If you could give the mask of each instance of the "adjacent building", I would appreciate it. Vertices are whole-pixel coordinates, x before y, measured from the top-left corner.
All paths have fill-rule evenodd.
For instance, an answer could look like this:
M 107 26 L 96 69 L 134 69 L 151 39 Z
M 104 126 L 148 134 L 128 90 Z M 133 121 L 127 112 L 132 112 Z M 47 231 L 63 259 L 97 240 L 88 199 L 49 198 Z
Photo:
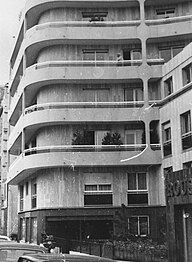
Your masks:
M 169 261 L 173 262 L 183 262 L 192 260 L 191 246 L 192 214 L 192 171 L 191 167 L 192 159 L 192 136 L 191 115 L 192 103 L 191 105 L 192 91 L 191 85 L 192 77 L 192 44 L 189 44 L 184 50 L 164 66 L 163 81 L 164 87 L 170 86 L 171 93 L 162 101 L 160 109 L 160 115 L 162 130 L 163 153 L 164 157 L 162 163 L 165 177 L 167 210 L 168 237 L 169 245 Z
M 8 154 L 7 175 L 3 184 L 4 188 L 18 188 L 18 214 L 15 214 L 15 206 L 10 203 L 9 193 L 4 195 L 4 208 L 12 218 L 18 216 L 19 239 L 31 242 L 41 242 L 41 234 L 45 232 L 59 238 L 82 239 L 104 239 L 113 238 L 125 230 L 119 227 L 117 221 L 123 211 L 126 218 L 126 230 L 131 234 L 143 236 L 148 235 L 157 240 L 162 239 L 165 232 L 165 214 L 164 173 L 174 164 L 173 170 L 180 169 L 185 162 L 191 161 L 189 152 L 185 161 L 180 159 L 180 150 L 171 144 L 172 121 L 176 122 L 180 115 L 185 119 L 191 105 L 182 102 L 189 93 L 182 91 L 184 85 L 190 91 L 190 84 L 183 82 L 183 77 L 187 82 L 192 69 L 187 70 L 189 60 L 186 55 L 181 60 L 182 50 L 192 41 L 192 3 L 188 1 L 128 0 L 65 0 L 61 1 L 45 0 L 28 0 L 23 11 L 20 28 L 11 58 L 11 78 L 8 91 L 8 117 L 9 131 L 7 147 Z M 188 145 L 183 132 L 179 149 Z M 13 223 L 8 219 L 7 227 L 8 233 L 13 232 Z M 174 140 L 178 142 L 180 137 L 179 132 Z M 180 114 L 178 105 L 183 104 Z M 175 110 L 177 117 L 170 115 Z M 191 50 L 189 45 L 186 50 Z

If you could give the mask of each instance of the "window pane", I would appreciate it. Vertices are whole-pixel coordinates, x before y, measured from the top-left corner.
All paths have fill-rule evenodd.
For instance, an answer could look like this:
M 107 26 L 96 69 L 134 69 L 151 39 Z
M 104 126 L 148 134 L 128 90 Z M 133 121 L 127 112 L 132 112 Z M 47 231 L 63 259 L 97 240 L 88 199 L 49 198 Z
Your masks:
M 129 220 L 129 233 L 133 235 L 138 235 L 138 218 L 136 217 L 130 217 Z
M 21 240 L 25 241 L 25 236 L 26 228 L 25 223 L 25 219 L 21 218 L 20 220 L 21 234 Z
M 173 58 L 175 56 L 183 50 L 183 47 L 176 47 L 172 49 L 173 54 Z
M 136 190 L 137 189 L 136 182 L 136 174 L 134 173 L 129 173 L 128 176 L 128 190 Z
M 33 243 L 37 243 L 37 218 L 31 218 L 31 242 Z
M 96 55 L 96 60 L 99 60 L 97 61 L 102 60 L 106 60 L 106 53 L 102 52 L 97 52 Z
M 85 191 L 97 191 L 97 185 L 85 185 Z
M 139 51 L 133 50 L 132 53 L 132 59 L 135 60 L 140 60 L 141 58 L 141 51 Z
M 85 195 L 84 198 L 84 205 L 86 206 L 103 205 L 112 205 L 112 194 L 100 194 L 102 195 L 96 194 L 98 195 Z
M 142 193 L 136 194 L 138 193 L 132 194 L 133 193 L 128 193 L 128 205 L 147 205 L 148 203 L 148 193 Z
M 133 89 L 131 88 L 132 89 L 128 88 L 126 90 L 125 88 L 124 95 L 124 101 L 133 101 Z
M 111 185 L 109 184 L 105 184 L 107 185 L 99 185 L 99 191 L 111 191 Z
M 83 55 L 83 60 L 89 60 L 94 61 L 95 59 L 95 52 L 84 52 Z
M 135 134 L 126 134 L 126 144 L 133 145 L 135 144 Z
M 168 49 L 160 50 L 160 57 L 164 59 L 166 63 L 167 62 L 171 59 L 171 49 L 170 48 Z
M 139 228 L 140 230 L 139 231 L 140 235 L 148 235 L 148 217 L 139 217 Z
M 147 189 L 146 177 L 146 173 L 138 173 L 138 189 L 141 190 Z

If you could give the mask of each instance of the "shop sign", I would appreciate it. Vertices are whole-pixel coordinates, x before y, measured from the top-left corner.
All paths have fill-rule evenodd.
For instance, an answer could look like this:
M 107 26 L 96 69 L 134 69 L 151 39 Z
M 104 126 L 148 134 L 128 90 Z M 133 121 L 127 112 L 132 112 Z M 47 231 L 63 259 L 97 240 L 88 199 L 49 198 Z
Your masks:
M 187 195 L 192 195 L 192 178 L 189 179 L 177 180 L 173 182 L 171 181 L 167 181 L 166 186 L 166 196 L 169 197 L 175 197 Z

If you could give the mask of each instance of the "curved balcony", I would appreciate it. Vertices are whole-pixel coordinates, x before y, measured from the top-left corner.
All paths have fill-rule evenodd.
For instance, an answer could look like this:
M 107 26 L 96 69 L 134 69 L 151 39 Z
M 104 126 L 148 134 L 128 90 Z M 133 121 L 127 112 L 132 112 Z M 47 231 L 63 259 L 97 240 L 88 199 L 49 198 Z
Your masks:
M 67 81 L 75 82 L 77 80 L 83 81 L 87 80 L 91 80 L 97 82 L 103 80 L 113 80 L 140 79 L 141 74 L 143 76 L 143 68 L 139 68 L 142 63 L 142 60 L 125 60 L 121 62 L 113 61 L 56 61 L 46 62 L 35 64 L 27 68 L 25 74 L 18 87 L 18 93 L 23 90 L 24 87 L 35 86 L 36 84 L 41 85 L 59 82 L 64 83 Z M 151 70 L 150 74 L 152 78 L 153 77 L 162 77 L 162 59 L 147 59 L 148 63 L 151 65 L 149 70 L 147 67 L 147 71 Z M 155 62 L 156 66 L 152 67 Z
M 167 18 L 155 20 L 146 20 L 145 22 L 149 27 L 149 32 L 150 38 L 163 37 L 171 37 L 175 36 L 176 38 L 180 35 L 187 35 L 191 34 L 191 25 L 192 15 L 188 16 L 183 16 L 179 17 Z
M 125 123 L 125 122 L 141 120 L 145 121 L 148 115 L 142 108 L 145 102 L 141 101 L 134 101 L 132 102 L 75 102 L 49 103 L 36 105 L 26 108 L 24 113 L 19 119 L 13 130 L 10 134 L 8 144 L 9 149 L 14 145 L 21 133 L 23 129 L 27 129 L 29 127 L 34 130 L 46 125 L 61 124 L 74 124 L 83 122 L 92 123 Z M 159 116 L 156 111 L 152 114 L 155 119 L 160 117 Z M 105 110 L 105 113 L 102 111 Z
M 49 42 L 51 46 L 54 41 L 63 44 L 76 44 L 78 40 L 78 44 L 84 44 L 89 42 L 91 44 L 96 42 L 98 44 L 109 44 L 112 40 L 114 44 L 116 40 L 119 43 L 127 43 L 134 39 L 138 39 L 137 28 L 138 24 L 139 26 L 139 21 L 126 21 L 112 22 L 108 21 L 100 22 L 71 21 L 70 21 L 65 22 L 54 22 L 37 25 L 30 29 L 26 33 L 26 47 L 28 50 L 28 52 L 32 52 L 36 49 L 35 45 L 42 49 L 43 45 L 46 40 L 46 46 Z
M 38 19 L 40 14 L 50 9 L 50 5 L 52 9 L 55 8 L 64 8 L 69 7 L 74 8 L 94 8 L 92 7 L 101 8 L 111 8 L 109 7 L 115 8 L 119 8 L 119 6 L 124 7 L 139 6 L 139 1 L 135 0 L 91 0 L 93 1 L 85 0 L 65 0 L 61 1 L 57 0 L 28 0 L 25 6 L 25 9 L 23 13 L 23 17 L 27 15 L 27 16 L 31 18 L 28 22 L 28 26 L 30 27 L 35 24 L 35 23 Z
M 146 145 L 141 145 L 125 145 L 115 146 L 111 145 L 85 146 L 56 146 L 33 148 L 24 151 L 15 161 L 10 167 L 8 177 L 10 184 L 17 184 L 26 177 L 40 169 L 44 168 L 44 169 L 48 168 L 65 167 L 75 169 L 76 167 L 95 166 L 115 166 L 138 165 L 156 165 L 161 163 L 161 156 L 160 151 L 153 151 L 149 149 Z
M 58 84 L 67 83 L 65 82 L 75 83 L 77 80 L 83 83 L 90 81 L 93 83 L 99 83 L 104 80 L 109 83 L 112 81 L 123 81 L 127 81 L 128 78 L 134 80 L 139 79 L 143 74 L 144 70 L 147 76 L 149 73 L 152 78 L 158 78 L 162 77 L 162 67 L 163 59 L 148 59 L 147 61 L 150 66 L 142 68 L 142 60 L 126 60 L 121 62 L 111 61 L 57 61 L 47 62 L 36 64 L 26 69 L 25 75 L 22 78 L 17 89 L 17 92 L 14 96 L 11 102 L 9 113 L 9 119 L 11 118 L 21 98 L 24 89 L 28 89 L 32 97 L 38 91 L 40 87 L 44 85 L 48 85 L 53 83 Z
M 164 24 L 164 25 L 177 23 L 180 22 L 178 23 L 183 22 L 187 22 L 192 20 L 192 15 L 184 15 L 186 16 L 173 17 L 169 17 L 160 19 L 146 20 L 145 21 L 146 25 L 150 26 L 153 25 L 160 25 Z

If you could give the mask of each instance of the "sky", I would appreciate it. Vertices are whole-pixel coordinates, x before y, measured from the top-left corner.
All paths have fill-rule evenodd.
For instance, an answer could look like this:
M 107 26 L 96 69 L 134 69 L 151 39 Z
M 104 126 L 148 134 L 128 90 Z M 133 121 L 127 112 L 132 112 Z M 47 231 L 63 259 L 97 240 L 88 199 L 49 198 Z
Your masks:
M 17 35 L 17 34 L 19 27 L 19 15 L 23 8 L 26 2 L 26 0 L 0 0 L 0 85 L 3 85 L 9 81 L 9 62 L 14 45 L 16 39 L 13 37 Z

